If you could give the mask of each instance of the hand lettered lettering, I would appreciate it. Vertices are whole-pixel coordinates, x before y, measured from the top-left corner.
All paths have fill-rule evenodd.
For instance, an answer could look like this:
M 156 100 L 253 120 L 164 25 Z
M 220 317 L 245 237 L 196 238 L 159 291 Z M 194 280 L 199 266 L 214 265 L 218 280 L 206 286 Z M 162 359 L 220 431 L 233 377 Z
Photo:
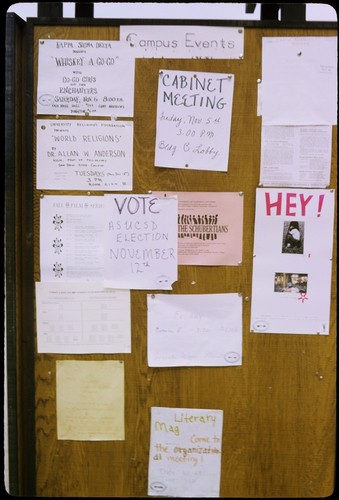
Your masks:
M 126 197 L 119 203 L 118 198 L 113 198 L 119 213 L 121 215 L 125 208 L 125 207 L 130 215 L 133 215 L 141 213 L 144 215 L 148 212 L 153 214 L 161 212 L 155 210 L 154 206 L 157 200 L 157 198 L 144 197 L 140 196 L 136 197 L 132 196 L 130 197 Z
M 312 195 L 305 196 L 303 193 L 299 193 L 287 192 L 284 197 L 282 192 L 278 192 L 274 199 L 270 192 L 265 192 L 266 215 L 269 216 L 274 215 L 278 216 L 283 215 L 289 216 L 293 216 L 293 217 L 297 215 L 306 216 L 306 208 L 314 196 Z

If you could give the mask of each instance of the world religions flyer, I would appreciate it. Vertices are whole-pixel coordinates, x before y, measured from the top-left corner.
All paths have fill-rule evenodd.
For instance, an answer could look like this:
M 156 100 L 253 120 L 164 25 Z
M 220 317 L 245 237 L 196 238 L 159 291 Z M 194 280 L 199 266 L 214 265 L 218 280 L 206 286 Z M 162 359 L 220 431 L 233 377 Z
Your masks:
M 234 82 L 234 74 L 192 72 L 171 70 L 159 70 L 157 106 L 155 155 L 155 166 L 161 167 L 191 169 L 227 172 L 228 163 Z
M 256 194 L 256 203 L 251 314 L 251 331 L 259 333 L 318 334 L 329 335 L 329 330 L 334 214 L 335 190 L 309 189 L 268 189 L 258 188 Z
M 136 194 L 132 195 L 114 194 L 104 194 L 104 214 L 104 287 L 127 289 L 155 289 L 172 290 L 171 286 L 177 279 L 178 270 L 177 243 L 178 239 L 177 230 L 178 200 L 176 196 L 160 199 L 152 195 Z

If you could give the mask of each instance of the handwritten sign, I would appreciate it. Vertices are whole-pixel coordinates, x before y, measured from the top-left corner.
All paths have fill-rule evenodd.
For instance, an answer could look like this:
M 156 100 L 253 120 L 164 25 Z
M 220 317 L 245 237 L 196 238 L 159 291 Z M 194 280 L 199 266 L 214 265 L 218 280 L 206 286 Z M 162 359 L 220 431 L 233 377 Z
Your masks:
M 151 407 L 151 431 L 149 461 L 148 490 L 148 495 L 155 496 L 206 498 L 219 497 L 221 468 L 223 410 L 175 408 L 157 407 Z
M 328 334 L 330 313 L 334 211 L 334 191 L 320 189 L 261 188 L 257 189 L 252 287 L 251 316 L 251 331 L 257 333 Z
M 73 120 L 64 121 L 56 120 L 37 120 L 37 189 L 53 189 L 102 190 L 123 191 L 132 190 L 133 156 L 133 122 L 123 121 Z
M 185 26 L 166 26 L 165 31 L 163 26 L 154 26 L 149 25 L 145 26 L 125 26 L 123 24 L 120 28 L 120 39 L 128 42 L 136 57 L 173 58 L 196 58 L 225 59 L 238 59 L 243 57 L 244 53 L 244 28 L 235 27 Z
M 182 294 L 178 295 L 160 294 L 147 295 L 148 319 L 148 366 L 237 366 L 242 364 L 242 297 L 235 293 L 226 294 Z
M 176 197 L 160 199 L 151 195 L 104 195 L 105 205 L 105 235 L 104 280 L 106 286 L 116 288 L 145 289 L 162 289 L 171 290 L 171 284 L 177 280 L 177 225 L 178 203 Z
M 155 165 L 160 167 L 222 171 L 227 171 L 228 163 L 234 83 L 234 75 L 217 73 L 203 73 L 169 70 L 160 70 L 158 87 L 155 156 Z
M 128 117 L 133 116 L 134 94 L 134 58 L 128 45 L 118 41 L 71 40 L 39 39 L 38 71 L 37 114 L 83 115 L 88 114 L 94 116 L 115 116 Z

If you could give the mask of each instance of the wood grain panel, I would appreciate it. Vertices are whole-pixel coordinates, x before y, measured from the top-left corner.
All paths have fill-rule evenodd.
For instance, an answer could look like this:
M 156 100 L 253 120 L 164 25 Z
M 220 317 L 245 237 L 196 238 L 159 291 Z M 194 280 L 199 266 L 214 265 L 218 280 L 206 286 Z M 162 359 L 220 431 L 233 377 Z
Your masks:
M 256 116 L 257 96 L 257 78 L 261 78 L 261 42 L 263 36 L 336 35 L 334 31 L 318 30 L 245 28 L 245 57 L 240 60 L 211 60 L 137 59 L 135 75 L 134 165 L 133 194 L 157 190 L 180 191 L 231 191 L 244 193 L 244 209 L 243 261 L 239 266 L 216 267 L 180 266 L 178 280 L 170 293 L 211 293 L 234 292 L 241 293 L 243 298 L 243 365 L 235 367 L 149 368 L 147 364 L 147 328 L 146 291 L 131 291 L 132 353 L 121 355 L 56 355 L 36 354 L 35 364 L 36 392 L 35 402 L 37 495 L 66 497 L 147 497 L 148 456 L 150 435 L 150 406 L 161 406 L 221 409 L 224 413 L 221 497 L 321 497 L 330 495 L 333 489 L 335 449 L 335 375 L 336 367 L 335 264 L 333 271 L 333 291 L 330 336 L 250 334 L 250 319 L 255 193 L 259 180 L 261 118 Z M 169 69 L 234 73 L 235 80 L 229 164 L 228 173 L 154 168 L 156 108 L 158 73 L 160 69 Z M 56 362 L 60 359 L 82 359 L 87 360 L 122 359 L 125 364 L 125 441 L 97 442 L 58 441 L 56 437 Z M 118 28 L 106 26 L 36 26 L 34 33 L 35 52 L 34 63 L 37 76 L 37 46 L 39 38 L 86 39 L 118 39 Z M 39 281 L 39 205 L 41 192 L 34 191 L 34 225 L 35 279 Z M 333 139 L 331 188 L 336 188 L 336 145 Z M 58 194 L 85 194 L 77 191 Z

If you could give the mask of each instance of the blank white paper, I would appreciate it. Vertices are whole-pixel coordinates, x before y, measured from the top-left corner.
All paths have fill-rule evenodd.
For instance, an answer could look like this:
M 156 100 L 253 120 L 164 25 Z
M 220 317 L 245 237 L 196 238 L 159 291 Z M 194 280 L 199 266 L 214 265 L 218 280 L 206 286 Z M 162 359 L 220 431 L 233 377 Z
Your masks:
M 262 116 L 263 124 L 268 125 L 333 125 L 337 123 L 337 37 L 313 36 L 306 36 L 302 37 L 262 37 Z

